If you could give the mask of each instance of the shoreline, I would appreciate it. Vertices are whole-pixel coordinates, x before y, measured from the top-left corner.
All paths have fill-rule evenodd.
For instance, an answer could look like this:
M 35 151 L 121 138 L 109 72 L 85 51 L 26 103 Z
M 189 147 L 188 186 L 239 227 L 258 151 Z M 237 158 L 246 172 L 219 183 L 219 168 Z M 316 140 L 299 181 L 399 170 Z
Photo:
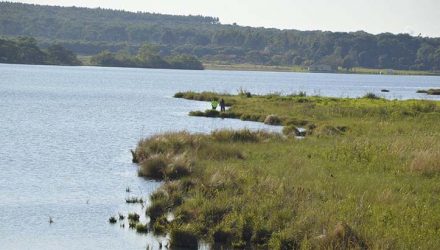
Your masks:
M 440 210 L 440 206 L 432 203 L 422 203 L 427 207 L 414 210 L 408 204 L 420 199 L 429 201 L 440 178 L 440 167 L 435 160 L 440 154 L 429 149 L 440 147 L 439 141 L 433 139 L 433 135 L 439 133 L 434 127 L 440 120 L 440 103 L 435 101 L 411 100 L 402 101 L 368 98 L 337 98 L 294 96 L 281 96 L 223 95 L 209 92 L 199 93 L 188 92 L 175 94 L 181 98 L 201 101 L 214 96 L 224 98 L 230 109 L 225 112 L 229 116 L 241 114 L 240 119 L 266 120 L 268 116 L 277 116 L 274 123 L 288 126 L 303 123 L 312 127 L 304 140 L 297 140 L 291 131 L 286 131 L 288 137 L 281 137 L 274 134 L 244 130 L 219 130 L 207 135 L 178 132 L 155 135 L 140 141 L 134 153 L 142 176 L 166 181 L 151 197 L 151 206 L 145 211 L 151 219 L 150 229 L 170 233 L 171 246 L 197 247 L 199 240 L 234 248 L 259 247 L 277 249 L 305 247 L 309 248 L 373 248 L 391 244 L 395 249 L 404 246 L 432 247 L 440 245 L 439 235 L 430 229 L 436 226 L 433 219 Z M 406 190 L 410 189 L 415 181 L 420 186 L 410 195 Z M 424 222 L 416 225 L 406 222 L 415 217 Z M 174 213 L 174 220 L 163 219 L 170 212 Z M 385 214 L 389 223 L 383 224 L 382 219 Z M 414 143 L 413 137 L 418 137 L 418 143 Z M 424 217 L 418 217 L 421 209 Z M 427 150 L 423 145 L 430 145 Z
M 203 64 L 206 70 L 213 70 L 236 71 L 253 71 L 276 72 L 282 72 L 305 73 L 326 73 L 341 74 L 382 75 L 392 75 L 397 76 L 397 75 L 420 76 L 440 76 L 440 72 L 421 71 L 401 70 L 393 70 L 392 69 L 393 73 L 386 73 L 387 69 L 379 69 L 359 68 L 355 68 L 351 71 L 342 70 L 330 71 L 310 71 L 306 68 L 301 66 L 275 66 L 265 65 L 243 64 L 221 64 L 205 62 Z
M 195 70 L 200 71 L 207 70 L 230 71 L 245 71 L 268 72 L 308 73 L 314 74 L 318 74 L 322 73 L 327 74 L 346 74 L 369 75 L 378 75 L 401 76 L 440 76 L 440 72 L 416 71 L 395 70 L 393 74 L 379 73 L 386 70 L 377 69 L 357 68 L 352 71 L 339 70 L 335 71 L 309 71 L 299 66 L 271 66 L 265 65 L 243 64 L 221 64 L 203 63 L 204 69 L 192 69 L 170 68 L 155 68 L 133 67 L 109 66 L 96 65 L 88 62 L 84 57 L 90 57 L 88 56 L 78 56 L 78 58 L 82 64 L 80 65 L 47 64 L 36 64 L 14 63 L 2 63 L 0 64 L 21 65 L 50 66 L 75 67 L 93 67 L 116 68 L 125 68 L 148 69 L 160 69 L 183 70 Z

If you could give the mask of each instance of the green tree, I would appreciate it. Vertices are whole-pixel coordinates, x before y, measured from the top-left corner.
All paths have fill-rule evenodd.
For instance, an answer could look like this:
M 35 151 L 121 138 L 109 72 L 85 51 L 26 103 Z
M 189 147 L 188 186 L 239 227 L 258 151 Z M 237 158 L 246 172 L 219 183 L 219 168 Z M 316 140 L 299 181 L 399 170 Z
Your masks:
M 60 65 L 81 65 L 81 63 L 73 52 L 67 49 L 60 45 L 56 44 L 51 46 L 47 48 L 47 60 L 49 64 Z

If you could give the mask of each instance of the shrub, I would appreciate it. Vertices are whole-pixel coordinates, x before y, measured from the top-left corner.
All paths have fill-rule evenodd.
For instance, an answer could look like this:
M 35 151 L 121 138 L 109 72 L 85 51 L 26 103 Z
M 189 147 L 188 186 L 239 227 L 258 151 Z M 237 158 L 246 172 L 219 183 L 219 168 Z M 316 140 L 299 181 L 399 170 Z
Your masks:
M 280 125 L 282 121 L 281 120 L 279 116 L 271 114 L 273 115 L 269 115 L 265 118 L 264 123 L 270 125 Z

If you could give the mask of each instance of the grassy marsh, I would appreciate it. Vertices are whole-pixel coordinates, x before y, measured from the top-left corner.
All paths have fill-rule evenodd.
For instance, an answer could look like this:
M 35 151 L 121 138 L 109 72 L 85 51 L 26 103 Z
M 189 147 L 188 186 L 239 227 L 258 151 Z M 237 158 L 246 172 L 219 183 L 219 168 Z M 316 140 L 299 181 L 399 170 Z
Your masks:
M 208 100 L 214 96 L 223 98 L 232 107 L 224 113 L 231 117 L 264 122 L 267 116 L 275 114 L 289 133 L 295 134 L 295 126 L 309 127 L 307 138 L 300 141 L 291 136 L 245 130 L 233 131 L 227 130 L 215 131 L 208 135 L 180 132 L 157 135 L 140 141 L 135 152 L 141 170 L 147 161 L 159 156 L 167 159 L 160 164 L 158 176 L 167 182 L 151 196 L 152 204 L 146 213 L 155 218 L 156 227 L 171 233 L 171 244 L 175 246 L 194 246 L 194 238 L 238 248 L 253 247 L 276 249 L 353 249 L 395 249 L 410 248 L 434 249 L 440 247 L 440 202 L 438 195 L 440 188 L 440 103 L 432 101 L 395 101 L 378 98 L 331 98 L 299 95 L 281 96 L 277 94 L 251 97 L 188 92 L 177 95 L 183 98 L 198 100 Z M 166 172 L 176 157 L 182 157 L 186 169 L 190 171 L 172 177 Z M 175 217 L 173 221 L 165 223 L 161 218 L 171 211 Z

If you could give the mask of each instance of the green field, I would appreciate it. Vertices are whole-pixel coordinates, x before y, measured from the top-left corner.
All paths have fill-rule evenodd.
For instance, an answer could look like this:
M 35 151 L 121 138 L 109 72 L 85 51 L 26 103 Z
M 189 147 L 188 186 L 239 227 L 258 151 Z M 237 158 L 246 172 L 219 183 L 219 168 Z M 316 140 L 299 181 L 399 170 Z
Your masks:
M 151 227 L 155 230 L 169 232 L 173 246 L 195 246 L 197 238 L 235 248 L 304 249 L 437 249 L 440 245 L 440 103 L 431 101 L 393 101 L 381 99 L 371 95 L 364 98 L 348 99 L 317 97 L 308 97 L 303 93 L 287 96 L 276 95 L 254 96 L 243 91 L 240 95 L 219 95 L 215 93 L 177 93 L 176 97 L 198 100 L 206 100 L 223 97 L 230 108 L 225 114 L 210 111 L 192 113 L 214 117 L 230 117 L 285 125 L 285 135 L 246 131 L 215 131 L 208 135 L 180 132 L 158 135 L 140 141 L 135 153 L 135 160 L 139 162 L 139 174 L 148 178 L 165 180 L 163 187 L 151 196 L 152 204 L 146 212 L 152 218 Z M 303 140 L 295 136 L 295 127 L 307 127 L 307 134 Z M 171 222 L 167 221 L 164 216 L 171 211 L 176 218 Z

